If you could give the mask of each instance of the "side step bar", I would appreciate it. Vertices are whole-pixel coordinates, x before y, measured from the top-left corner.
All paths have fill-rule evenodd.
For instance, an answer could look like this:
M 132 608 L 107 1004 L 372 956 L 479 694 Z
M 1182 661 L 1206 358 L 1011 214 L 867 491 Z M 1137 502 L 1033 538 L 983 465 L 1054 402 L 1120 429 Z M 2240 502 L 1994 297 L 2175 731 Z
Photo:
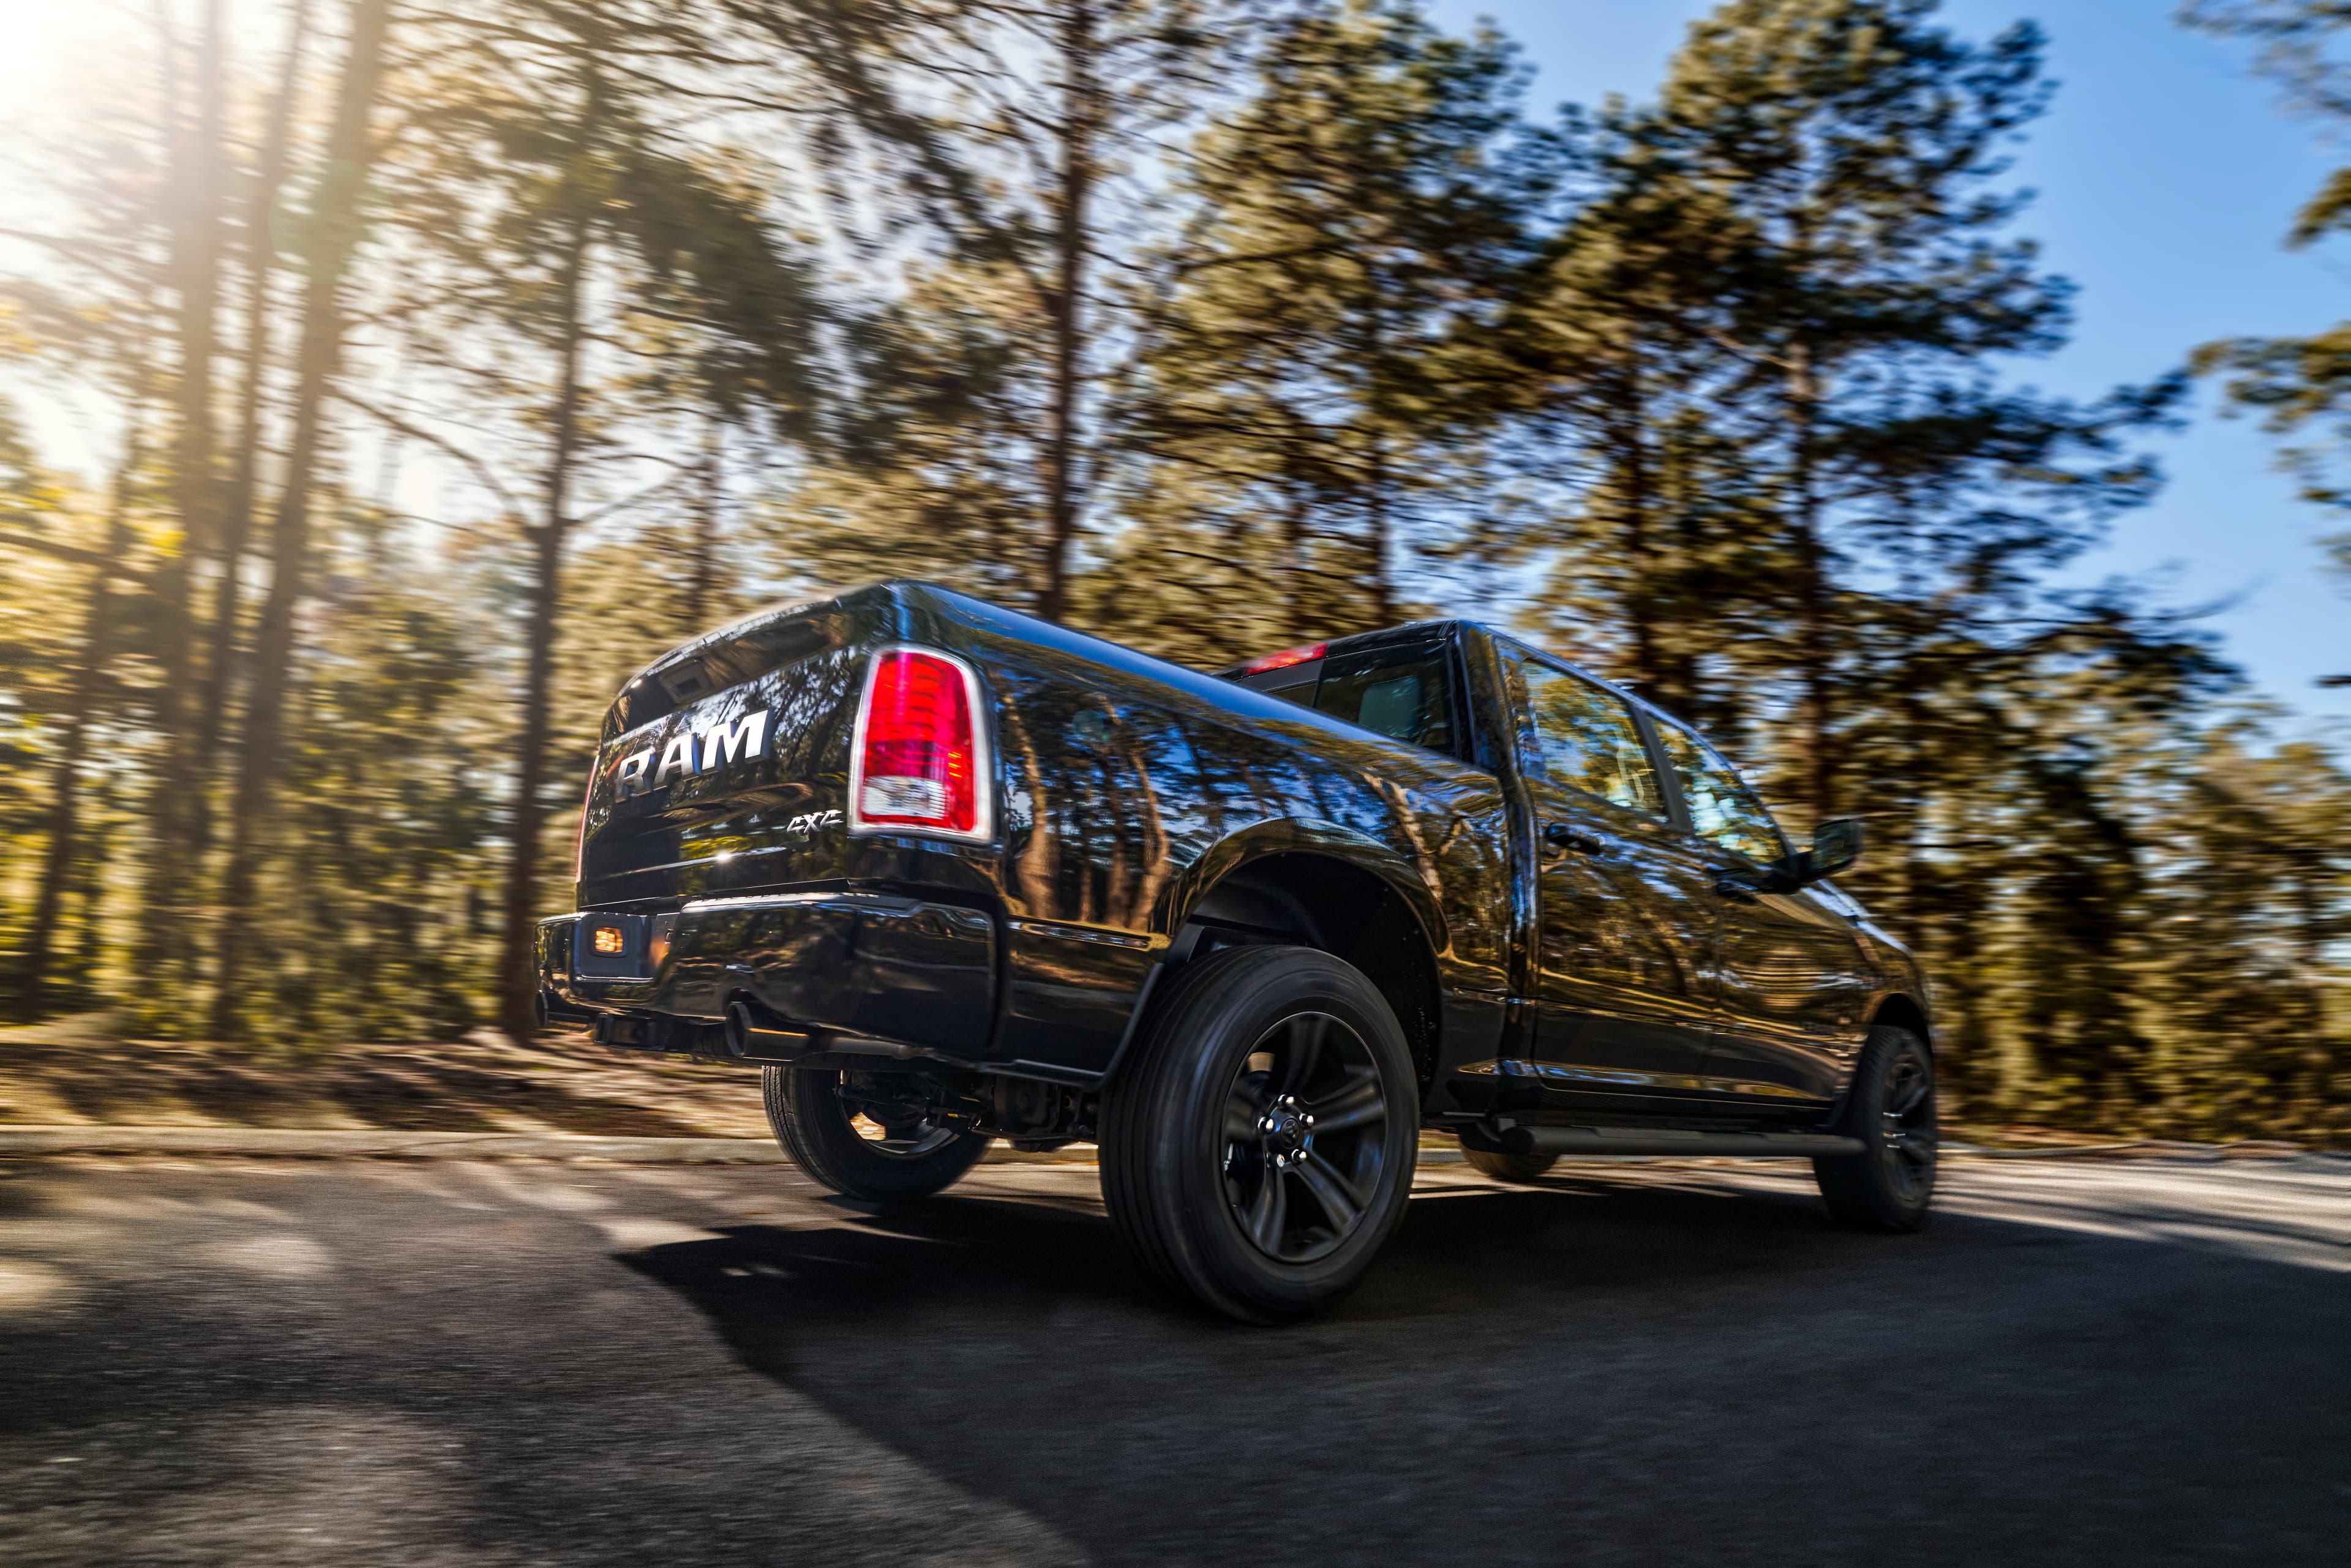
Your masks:
M 1779 1157 L 1846 1156 L 1864 1153 L 1863 1144 L 1854 1137 L 1815 1133 L 1701 1132 L 1669 1129 L 1610 1127 L 1511 1126 L 1500 1128 L 1472 1124 L 1461 1128 L 1464 1143 L 1497 1152 L 1527 1155 L 1612 1155 Z

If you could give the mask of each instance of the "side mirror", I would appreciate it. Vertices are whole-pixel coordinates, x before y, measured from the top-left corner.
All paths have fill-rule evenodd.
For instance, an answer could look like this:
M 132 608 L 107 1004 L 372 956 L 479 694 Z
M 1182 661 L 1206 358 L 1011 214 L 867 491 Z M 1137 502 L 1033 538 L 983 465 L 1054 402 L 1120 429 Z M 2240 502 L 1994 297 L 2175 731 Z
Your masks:
M 1857 819 L 1839 819 L 1819 824 L 1813 834 L 1811 848 L 1803 859 L 1802 880 L 1808 883 L 1830 877 L 1850 867 L 1857 861 L 1864 848 L 1864 825 Z

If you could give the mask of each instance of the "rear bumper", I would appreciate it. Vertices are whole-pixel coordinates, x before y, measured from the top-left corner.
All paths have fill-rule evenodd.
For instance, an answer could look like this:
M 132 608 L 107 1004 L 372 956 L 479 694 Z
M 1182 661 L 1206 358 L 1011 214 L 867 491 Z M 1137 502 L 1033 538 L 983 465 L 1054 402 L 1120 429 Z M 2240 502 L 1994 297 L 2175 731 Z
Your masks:
M 541 921 L 538 946 L 541 982 L 552 1014 L 574 1008 L 608 1018 L 598 1037 L 622 1043 L 618 1021 L 630 1017 L 716 1025 L 740 1001 L 773 1030 L 758 1055 L 789 1058 L 840 1047 L 902 1046 L 907 1053 L 975 1061 L 987 1054 L 995 1008 L 998 943 L 995 922 L 983 911 L 892 895 L 842 891 L 710 899 L 689 903 L 673 916 L 609 916 L 591 911 Z M 590 938 L 599 925 L 622 930 L 622 955 L 595 955 Z M 629 1042 L 659 1046 L 665 1030 Z M 807 1038 L 801 1048 L 789 1042 L 794 1031 Z

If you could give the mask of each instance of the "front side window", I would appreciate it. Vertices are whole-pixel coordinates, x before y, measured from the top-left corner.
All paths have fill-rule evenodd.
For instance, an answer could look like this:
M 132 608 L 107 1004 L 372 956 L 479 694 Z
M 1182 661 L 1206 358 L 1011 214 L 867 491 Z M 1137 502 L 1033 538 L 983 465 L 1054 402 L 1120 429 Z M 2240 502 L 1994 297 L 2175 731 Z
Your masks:
M 1760 800 L 1741 782 L 1731 767 L 1693 733 L 1661 718 L 1656 724 L 1696 832 L 1719 845 L 1763 865 L 1779 861 L 1788 852 L 1779 831 Z
M 1520 665 L 1541 769 L 1552 782 L 1600 797 L 1618 806 L 1660 817 L 1665 814 L 1659 781 L 1630 710 L 1622 700 L 1576 675 L 1528 661 Z

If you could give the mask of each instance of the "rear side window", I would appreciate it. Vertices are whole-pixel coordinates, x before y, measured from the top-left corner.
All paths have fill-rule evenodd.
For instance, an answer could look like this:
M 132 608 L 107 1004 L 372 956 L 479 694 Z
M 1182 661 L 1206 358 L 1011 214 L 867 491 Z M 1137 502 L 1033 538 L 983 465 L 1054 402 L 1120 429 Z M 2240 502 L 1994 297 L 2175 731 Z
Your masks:
M 1628 706 L 1619 698 L 1574 674 L 1530 661 L 1520 665 L 1535 740 L 1544 773 L 1551 781 L 1596 796 L 1620 807 L 1662 818 L 1666 814 L 1658 778 Z
M 1326 656 L 1312 695 L 1311 706 L 1389 737 L 1454 755 L 1459 732 L 1455 709 L 1451 661 L 1447 644 L 1414 643 Z

